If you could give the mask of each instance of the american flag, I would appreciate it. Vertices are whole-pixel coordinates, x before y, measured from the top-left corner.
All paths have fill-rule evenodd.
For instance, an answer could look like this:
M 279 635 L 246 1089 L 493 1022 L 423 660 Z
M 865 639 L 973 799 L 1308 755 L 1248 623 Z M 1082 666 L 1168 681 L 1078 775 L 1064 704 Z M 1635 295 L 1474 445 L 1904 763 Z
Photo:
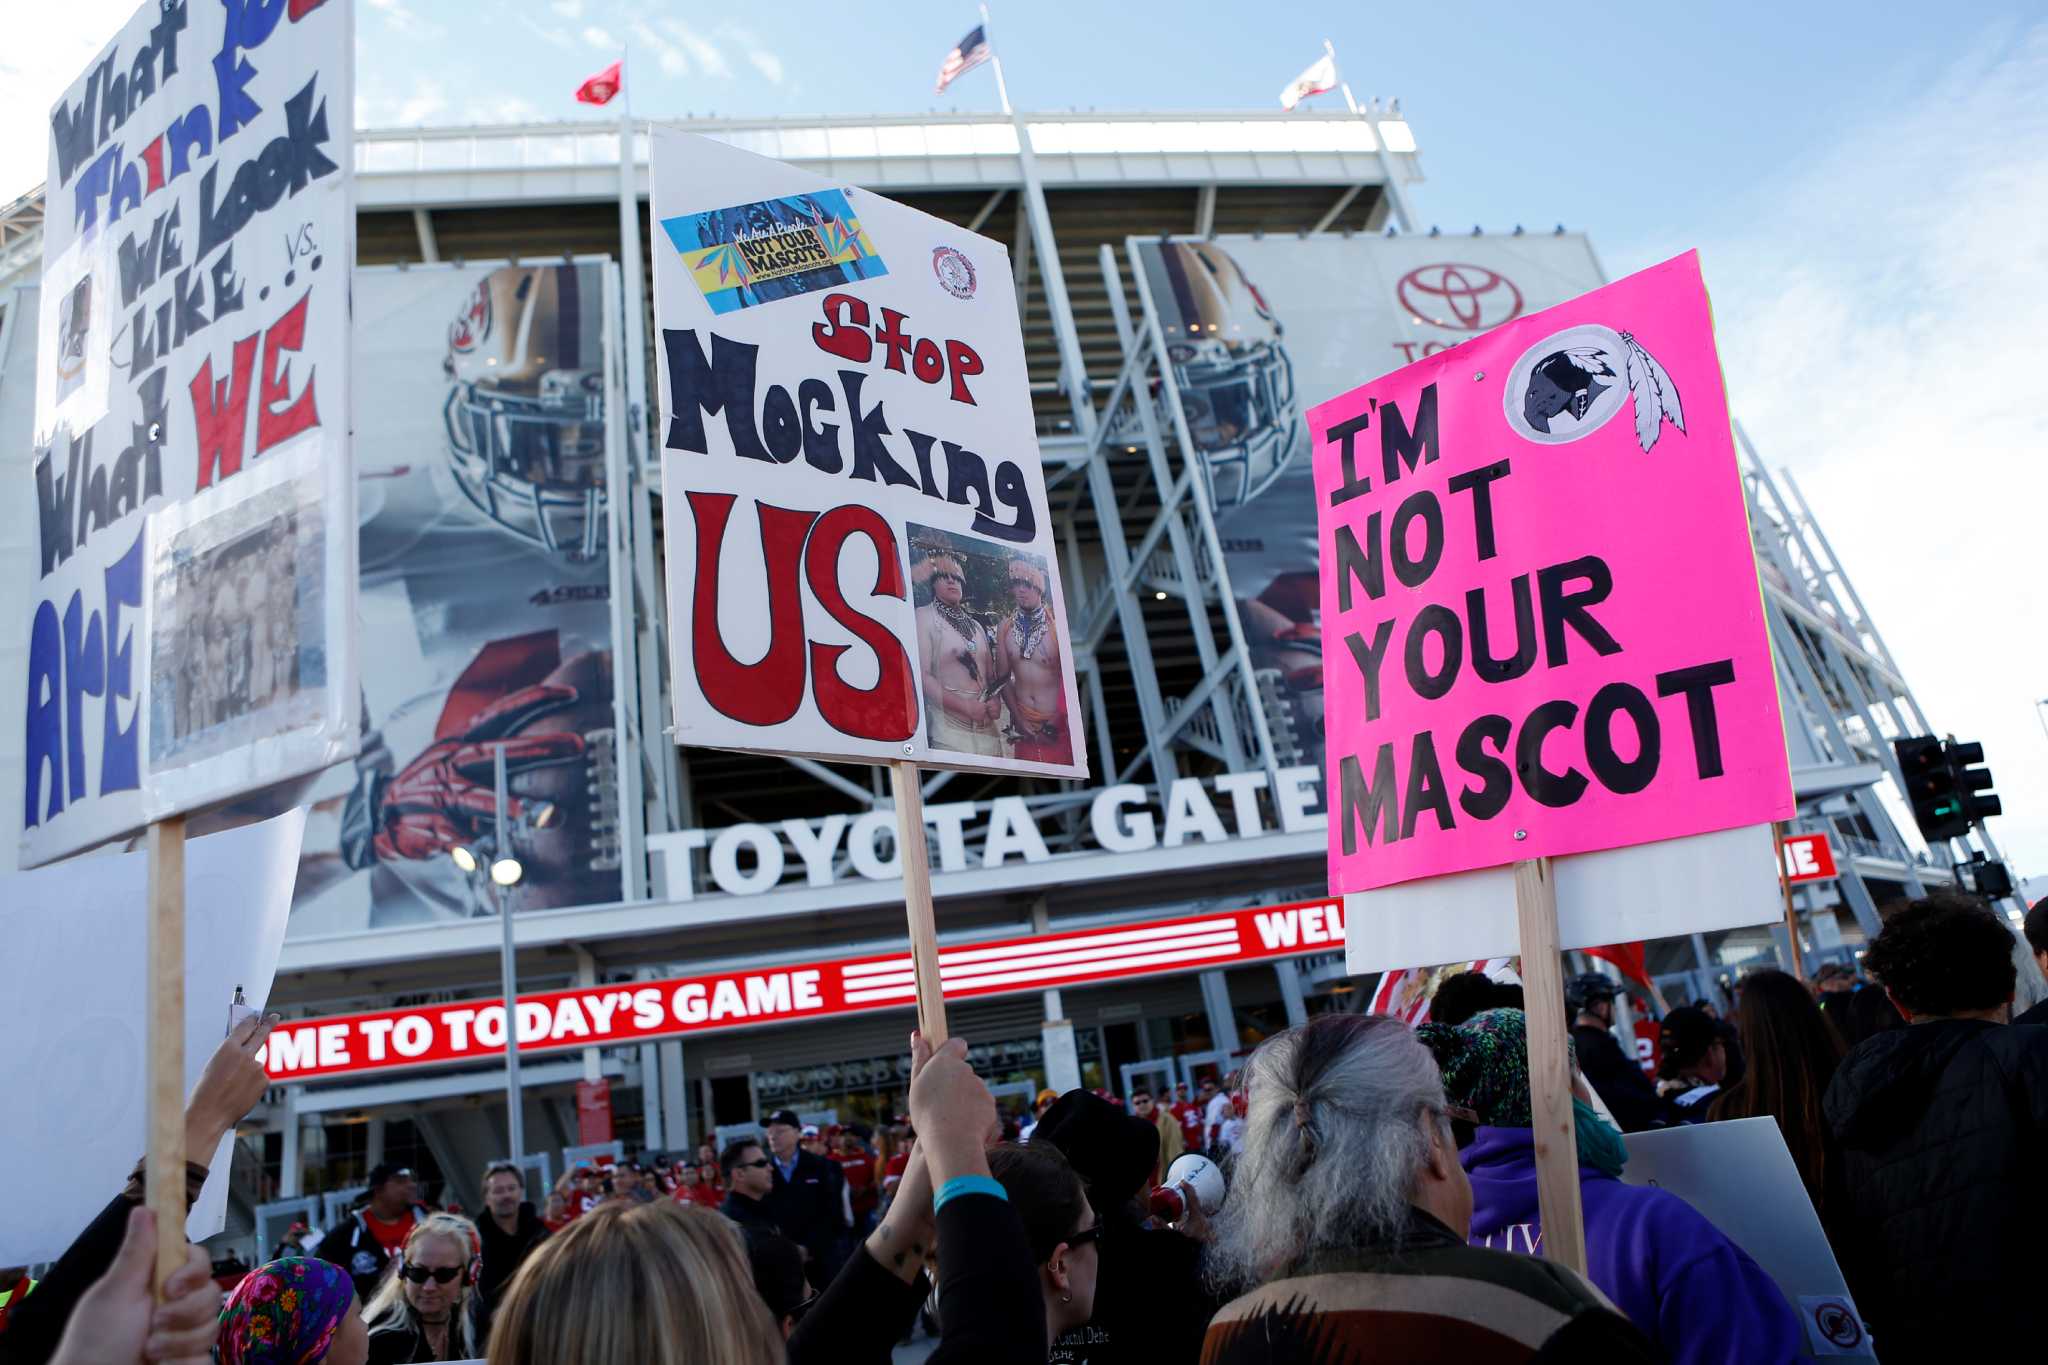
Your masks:
M 989 60 L 992 54 L 982 26 L 977 26 L 966 34 L 946 56 L 938 72 L 934 93 L 943 93 L 951 82 L 969 70 Z

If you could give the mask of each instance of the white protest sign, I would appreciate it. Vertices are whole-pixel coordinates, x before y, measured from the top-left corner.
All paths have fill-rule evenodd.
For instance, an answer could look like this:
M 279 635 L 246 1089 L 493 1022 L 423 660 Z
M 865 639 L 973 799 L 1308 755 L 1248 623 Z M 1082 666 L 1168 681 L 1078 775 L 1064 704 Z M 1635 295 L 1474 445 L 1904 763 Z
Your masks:
M 1088 771 L 1064 600 L 1032 415 L 1011 266 L 1002 245 L 900 204 L 704 138 L 658 128 L 652 132 L 653 244 L 676 737 L 687 744 L 870 762 L 1083 778 Z
M 22 861 L 32 866 L 346 758 L 354 752 L 359 711 L 352 629 L 356 531 L 348 423 L 349 279 L 355 237 L 352 195 L 353 35 L 351 0 L 261 3 L 148 0 L 51 108 L 33 442 L 36 504 L 39 582 L 30 594 Z
M 0 932 L 9 947 L 0 957 L 0 1036 L 11 1041 L 0 1053 L 0 1092 L 12 1097 L 17 1121 L 0 1126 L 0 1161 L 7 1170 L 39 1173 L 21 1184 L 0 1227 L 0 1264 L 54 1260 L 119 1190 L 145 1148 L 146 943 L 137 926 L 146 905 L 147 855 L 137 852 L 75 859 L 52 867 L 0 877 Z M 257 824 L 190 841 L 187 850 L 185 1085 L 188 1093 L 227 1031 L 229 1003 L 237 986 L 258 1010 L 267 1003 L 283 939 L 304 822 L 303 809 Z M 187 1220 L 187 1235 L 198 1240 L 221 1230 L 225 1213 L 230 1135 L 214 1153 L 188 1153 L 213 1169 Z
M 1810 1351 L 1817 1356 L 1871 1356 L 1873 1352 L 1838 1265 L 1793 1160 L 1773 1119 L 1761 1117 L 1670 1128 L 1628 1135 L 1624 1183 L 1659 1187 L 1684 1199 L 1754 1259 L 1774 1279 L 1802 1320 Z

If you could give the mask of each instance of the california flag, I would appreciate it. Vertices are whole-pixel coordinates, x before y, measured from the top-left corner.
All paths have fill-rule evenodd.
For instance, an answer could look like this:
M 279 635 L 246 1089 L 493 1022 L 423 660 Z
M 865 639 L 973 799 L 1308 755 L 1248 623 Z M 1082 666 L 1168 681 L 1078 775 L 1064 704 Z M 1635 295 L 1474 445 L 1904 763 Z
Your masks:
M 1303 99 L 1336 88 L 1338 77 L 1333 54 L 1327 51 L 1322 57 L 1299 75 L 1282 90 L 1279 99 L 1284 109 L 1293 110 Z

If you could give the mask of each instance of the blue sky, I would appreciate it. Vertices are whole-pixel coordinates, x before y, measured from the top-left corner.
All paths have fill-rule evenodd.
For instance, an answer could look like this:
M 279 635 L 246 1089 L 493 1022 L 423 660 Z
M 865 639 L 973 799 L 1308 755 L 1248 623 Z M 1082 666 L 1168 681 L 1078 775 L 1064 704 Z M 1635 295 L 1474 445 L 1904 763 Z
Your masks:
M 1022 109 L 1264 109 L 1330 38 L 1357 95 L 1401 98 L 1429 180 L 1413 194 L 1420 217 L 1449 231 L 1563 224 L 1588 231 L 1610 273 L 1620 275 L 1695 245 L 1703 251 L 1734 406 L 1771 463 L 1794 471 L 1936 728 L 1984 740 L 2009 815 L 1993 827 L 2022 874 L 2048 874 L 2048 734 L 2031 703 L 2048 695 L 2048 596 L 2039 566 L 2048 379 L 2048 18 L 2038 3 L 1746 3 L 1562 7 L 1443 1 L 1428 5 L 1180 3 L 1170 6 L 1011 0 L 996 6 L 994 34 Z M 635 112 L 643 115 L 877 113 L 996 108 L 990 72 L 971 72 L 944 98 L 930 92 L 939 59 L 977 17 L 968 3 L 708 5 L 667 0 L 358 0 L 358 124 L 377 127 L 605 116 L 570 99 L 575 83 L 633 44 Z M 0 66 L 0 108 L 43 110 L 135 1 L 71 0 L 14 16 Z M 38 113 L 0 140 L 0 198 L 40 179 L 43 127 Z

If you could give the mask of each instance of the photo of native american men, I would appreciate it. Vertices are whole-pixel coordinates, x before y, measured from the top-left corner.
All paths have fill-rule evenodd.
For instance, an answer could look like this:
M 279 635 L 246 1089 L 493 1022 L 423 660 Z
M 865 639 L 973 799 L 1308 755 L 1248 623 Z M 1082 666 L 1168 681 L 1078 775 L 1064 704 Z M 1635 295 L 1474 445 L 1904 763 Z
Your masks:
M 274 725 L 261 719 L 283 706 L 289 716 L 318 702 L 316 691 L 325 685 L 321 585 L 324 580 L 323 524 L 316 507 L 297 505 L 297 489 L 287 485 L 248 500 L 176 533 L 157 568 L 151 645 L 152 701 L 151 752 L 153 762 L 192 760 L 256 736 L 303 723 L 276 715 Z
M 912 525 L 910 530 L 910 576 L 915 596 L 920 679 L 927 712 L 926 737 L 930 748 L 994 758 L 1062 765 L 1073 762 L 1072 730 L 1066 708 L 1061 651 L 1063 638 L 1055 619 L 1044 558 L 993 541 Z

